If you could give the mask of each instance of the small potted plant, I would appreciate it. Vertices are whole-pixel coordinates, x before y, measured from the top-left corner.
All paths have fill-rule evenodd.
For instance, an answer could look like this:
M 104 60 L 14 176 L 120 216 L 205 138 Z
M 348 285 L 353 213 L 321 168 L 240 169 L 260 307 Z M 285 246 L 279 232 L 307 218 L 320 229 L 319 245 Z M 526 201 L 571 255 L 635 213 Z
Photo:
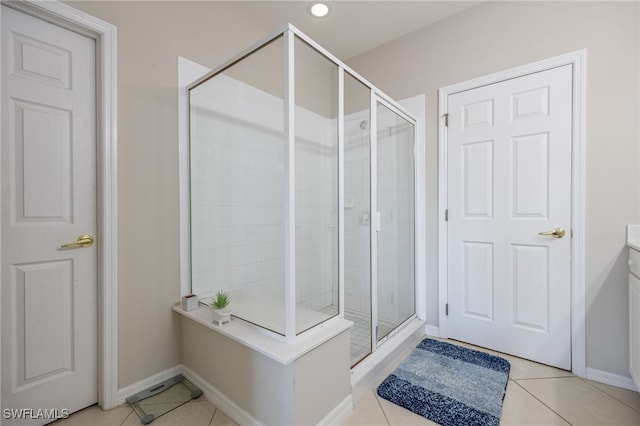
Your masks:
M 232 313 L 229 306 L 231 299 L 228 293 L 220 289 L 213 298 L 210 305 L 212 314 L 212 322 L 217 322 L 220 327 L 224 322 L 229 322 Z

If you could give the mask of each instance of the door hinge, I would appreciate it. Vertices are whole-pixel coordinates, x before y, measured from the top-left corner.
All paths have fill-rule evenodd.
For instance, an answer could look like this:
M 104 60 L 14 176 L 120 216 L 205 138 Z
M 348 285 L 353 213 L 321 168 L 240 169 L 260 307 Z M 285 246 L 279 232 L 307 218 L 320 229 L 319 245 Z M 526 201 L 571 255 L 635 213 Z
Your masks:
M 449 307 L 448 302 L 445 306 L 445 315 L 448 316 L 449 312 Z
M 450 114 L 446 113 L 443 115 L 444 119 L 444 123 L 445 127 L 448 127 L 449 123 L 449 115 Z
M 445 209 L 445 221 L 448 221 L 448 209 Z

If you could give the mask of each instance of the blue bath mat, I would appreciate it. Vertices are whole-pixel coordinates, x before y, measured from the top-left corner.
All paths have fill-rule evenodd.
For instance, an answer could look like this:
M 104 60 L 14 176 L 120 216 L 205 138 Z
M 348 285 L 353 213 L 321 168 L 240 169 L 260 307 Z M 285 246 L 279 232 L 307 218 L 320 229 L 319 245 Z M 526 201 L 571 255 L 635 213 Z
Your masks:
M 509 375 L 510 365 L 505 359 L 485 353 L 430 339 L 424 339 L 401 364 L 398 368 L 381 383 L 377 390 L 379 396 L 443 426 L 474 425 L 498 425 Z

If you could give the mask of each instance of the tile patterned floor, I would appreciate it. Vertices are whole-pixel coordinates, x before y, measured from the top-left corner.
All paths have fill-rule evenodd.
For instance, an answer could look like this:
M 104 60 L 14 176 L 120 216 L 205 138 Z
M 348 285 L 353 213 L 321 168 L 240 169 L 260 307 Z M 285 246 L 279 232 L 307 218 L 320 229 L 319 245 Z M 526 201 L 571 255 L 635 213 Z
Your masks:
M 497 354 L 507 359 L 511 364 L 510 378 L 504 403 L 501 421 L 502 426 L 515 425 L 519 426 L 536 425 L 544 426 L 563 425 L 589 426 L 598 425 L 640 425 L 640 393 L 579 378 L 568 372 L 507 355 Z M 372 372 L 353 389 L 354 411 L 341 425 L 385 426 L 431 425 L 435 424 L 377 396 L 375 389 L 397 366 L 419 341 L 416 341 L 400 354 L 384 369 Z M 155 420 L 151 425 L 158 426 L 168 425 L 179 426 L 229 426 L 237 424 L 204 398 L 198 398 Z M 89 425 L 107 426 L 128 425 L 141 425 L 139 419 L 128 406 L 121 406 L 105 412 L 96 406 L 92 406 L 56 423 L 55 426 Z M 475 349 L 484 350 L 463 343 L 450 342 Z
M 154 420 L 151 424 L 155 426 L 237 426 L 237 424 L 203 397 L 193 400 Z M 142 424 L 139 418 L 127 404 L 103 412 L 97 405 L 92 406 L 73 414 L 67 419 L 56 421 L 52 425 L 58 426 L 136 426 Z
M 640 393 L 627 390 L 579 378 L 569 372 L 511 356 L 453 341 L 448 342 L 505 357 L 511 364 L 510 379 L 508 383 L 500 425 L 505 426 L 512 425 L 517 426 L 538 425 L 542 426 L 563 425 L 587 426 L 606 425 L 640 425 Z M 430 421 L 379 397 L 375 391 L 377 387 L 397 366 L 417 344 L 418 340 L 401 354 L 383 371 L 374 372 L 362 380 L 360 384 L 353 389 L 354 411 L 341 425 L 346 426 L 365 425 L 369 426 L 424 425 L 436 425 Z

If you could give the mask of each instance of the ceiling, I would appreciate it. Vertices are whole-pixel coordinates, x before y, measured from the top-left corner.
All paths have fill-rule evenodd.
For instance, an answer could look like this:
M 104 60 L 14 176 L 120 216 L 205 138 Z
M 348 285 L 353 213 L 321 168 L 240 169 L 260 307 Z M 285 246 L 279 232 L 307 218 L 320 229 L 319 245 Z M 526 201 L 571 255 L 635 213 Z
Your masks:
M 481 1 L 434 1 L 424 0 L 402 1 L 368 1 L 328 0 L 324 2 L 332 8 L 330 14 L 324 18 L 315 18 L 306 11 L 311 1 L 298 0 L 296 1 L 242 1 L 235 4 L 246 13 L 253 15 L 275 31 L 290 22 L 342 61 L 346 61 L 362 53 L 416 30 L 481 3 Z

